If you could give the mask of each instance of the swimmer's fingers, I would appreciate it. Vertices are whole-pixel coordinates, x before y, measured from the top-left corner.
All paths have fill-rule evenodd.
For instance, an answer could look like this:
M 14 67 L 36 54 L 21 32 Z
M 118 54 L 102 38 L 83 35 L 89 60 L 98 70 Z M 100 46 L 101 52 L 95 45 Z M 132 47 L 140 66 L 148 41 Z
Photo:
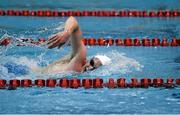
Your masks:
M 56 47 L 61 43 L 59 39 L 57 39 L 57 40 L 48 45 L 48 48 L 52 49 L 52 48 Z
M 50 44 L 58 39 L 58 37 L 57 36 L 53 36 L 53 37 L 49 39 L 47 44 Z
M 54 41 L 48 44 L 48 48 L 51 48 L 49 49 L 56 47 L 56 44 L 58 44 L 58 40 Z
M 59 33 L 55 35 L 49 39 L 47 44 L 50 44 L 58 39 L 61 40 L 62 38 L 62 33 Z
M 55 42 L 59 40 L 58 39 L 54 39 L 50 41 L 46 44 L 49 45 L 55 43 L 57 43 Z
M 56 35 L 55 35 L 51 37 L 47 40 L 50 41 L 56 37 Z
M 60 32 L 56 34 L 49 38 L 48 41 L 50 41 L 56 38 L 56 37 L 60 37 L 62 34 L 62 32 Z
M 59 48 L 65 44 L 65 41 L 64 43 L 60 43 L 58 46 L 58 48 Z
M 69 34 L 62 32 L 61 32 L 57 34 L 56 35 L 49 39 L 47 45 L 48 43 L 48 48 L 53 48 L 58 46 L 58 48 L 65 44 L 65 41 L 66 43 L 68 36 L 69 38 Z

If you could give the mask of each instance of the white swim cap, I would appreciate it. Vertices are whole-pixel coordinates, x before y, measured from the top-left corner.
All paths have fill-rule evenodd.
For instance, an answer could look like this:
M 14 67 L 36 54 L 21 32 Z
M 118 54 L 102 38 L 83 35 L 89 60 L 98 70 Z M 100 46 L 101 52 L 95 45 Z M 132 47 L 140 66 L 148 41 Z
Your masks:
M 111 59 L 108 57 L 104 55 L 96 55 L 95 58 L 97 58 L 101 61 L 102 65 L 107 65 L 111 63 Z

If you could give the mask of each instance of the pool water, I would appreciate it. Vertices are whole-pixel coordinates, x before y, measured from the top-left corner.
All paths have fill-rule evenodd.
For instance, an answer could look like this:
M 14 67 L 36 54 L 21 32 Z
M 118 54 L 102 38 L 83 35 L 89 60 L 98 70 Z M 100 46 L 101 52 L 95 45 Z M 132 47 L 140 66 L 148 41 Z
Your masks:
M 113 2 L 108 0 L 88 0 L 84 1 L 80 0 L 73 1 L 75 0 L 55 0 L 51 1 L 37 0 L 39 1 L 33 0 L 19 0 L 18 2 L 15 0 L 11 0 L 11 2 L 10 2 L 6 0 L 1 0 L 0 3 L 0 8 L 7 9 L 29 9 L 33 10 L 40 9 L 65 10 L 99 10 L 106 9 L 110 10 L 113 9 L 117 10 L 122 9 L 130 9 L 149 10 L 164 10 L 168 9 L 173 10 L 171 9 L 178 10 L 180 7 L 180 5 L 179 0 L 145 0 L 147 1 L 141 0 L 120 0 L 122 1 L 117 0 L 113 0 Z
M 90 89 L 86 90 L 82 88 L 76 89 L 65 89 L 57 87 L 55 88 L 38 88 L 35 87 L 31 88 L 19 88 L 16 90 L 0 90 L 0 114 L 11 113 L 69 113 L 73 114 L 88 113 L 97 113 L 101 114 L 110 113 L 156 113 L 163 114 L 167 113 L 171 114 L 180 113 L 180 91 L 179 87 L 171 89 L 158 88 L 138 89 L 109 89 L 105 88 L 101 89 Z M 16 42 L 6 47 L 0 47 L 0 52 L 1 56 L 0 61 L 0 78 L 8 80 L 10 79 L 17 78 L 21 79 L 26 78 L 34 79 L 39 78 L 60 78 L 65 76 L 69 77 L 90 78 L 100 77 L 106 80 L 111 77 L 115 78 L 124 77 L 129 81 L 133 77 L 139 78 L 147 77 L 152 78 L 161 77 L 165 79 L 169 77 L 178 78 L 180 74 L 180 47 L 138 47 L 96 46 L 87 46 L 88 59 L 97 54 L 104 54 L 112 58 L 112 63 L 108 66 L 102 67 L 94 71 L 80 74 L 76 73 L 71 73 L 40 75 L 32 72 L 22 73 L 9 72 L 6 64 L 15 64 L 28 67 L 31 66 L 37 67 L 38 66 L 43 67 L 65 55 L 70 51 L 71 47 L 69 46 L 65 46 L 60 49 L 47 49 L 46 47 L 38 46 L 16 46 Z M 180 37 L 180 25 L 179 18 L 132 18 L 122 17 L 124 18 L 116 17 L 76 17 L 83 32 L 83 36 L 86 38 L 92 37 L 97 38 L 101 37 L 108 38 L 124 38 L 128 37 L 133 38 L 137 37 L 141 39 L 147 37 L 151 39 L 157 37 L 161 39 L 165 37 L 170 41 L 173 37 L 178 38 Z M 31 38 L 36 39 L 43 37 L 47 39 L 50 36 L 61 30 L 64 23 L 67 17 L 18 17 L 0 16 L 0 37 L 10 36 L 15 39 L 22 38 Z M 4 3 L 4 9 L 11 7 L 13 6 L 9 3 Z M 176 1 L 174 0 L 171 4 L 177 7 Z M 138 8 L 135 4 L 133 8 L 137 9 Z M 100 6 L 94 6 L 97 10 Z M 146 6 L 150 9 L 153 6 Z M 168 4 L 164 3 L 169 7 Z

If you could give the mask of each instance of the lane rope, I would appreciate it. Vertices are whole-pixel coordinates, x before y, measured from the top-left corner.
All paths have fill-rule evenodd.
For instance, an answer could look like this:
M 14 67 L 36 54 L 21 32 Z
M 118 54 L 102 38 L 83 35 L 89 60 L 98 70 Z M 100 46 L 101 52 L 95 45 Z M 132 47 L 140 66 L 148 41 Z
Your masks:
M 99 39 L 91 38 L 83 38 L 82 41 L 85 45 L 94 46 L 160 46 L 164 47 L 171 46 L 173 47 L 180 46 L 180 39 L 174 38 L 170 39 L 172 40 L 170 42 L 167 38 L 163 38 L 161 41 L 159 38 L 148 39 L 150 38 L 141 38 L 143 39 L 135 38 L 136 39 L 127 38 L 123 39 L 119 38 L 115 39 L 111 38 L 97 38 Z M 46 43 L 48 41 L 44 38 L 41 38 L 37 40 L 36 40 L 29 38 L 19 38 L 21 39 L 16 39 L 18 43 L 17 46 L 24 46 L 28 45 L 25 43 L 29 43 L 31 45 L 41 45 Z M 7 46 L 13 42 L 11 38 L 8 37 L 1 40 L 0 41 L 0 46 Z
M 0 10 L 0 16 L 31 16 L 48 17 L 54 17 L 61 16 L 59 17 L 70 16 L 94 16 L 111 17 L 179 17 L 180 15 L 180 11 L 172 10 L 163 10 L 155 11 L 153 10 L 149 11 L 131 10 L 118 10 L 120 11 L 112 10 L 101 10 L 95 11 L 97 10 L 87 11 L 89 10 L 81 11 L 60 11 L 42 10 L 36 10 L 38 11 L 30 10 L 14 10 L 10 9 L 8 10 Z
M 67 79 L 69 78 L 62 78 L 58 80 L 54 79 L 35 79 L 37 80 L 25 79 L 20 80 L 18 79 L 12 79 L 8 81 L 4 79 L 0 79 L 0 89 L 11 89 L 9 90 L 15 89 L 19 87 L 51 87 L 72 88 L 76 88 L 74 89 L 80 88 L 82 87 L 86 89 L 93 88 L 106 88 L 104 87 L 111 88 L 144 88 L 155 87 L 172 88 L 180 86 L 180 78 L 177 78 L 175 79 L 171 77 L 167 78 L 166 80 L 162 78 L 159 77 L 157 78 L 152 79 L 148 78 L 143 78 L 139 80 L 136 78 L 131 78 L 131 81 L 128 83 L 126 82 L 126 78 L 117 78 L 119 79 L 110 78 L 106 80 L 104 80 L 101 78 L 96 78 L 92 79 L 88 78 L 83 79 L 75 78 Z

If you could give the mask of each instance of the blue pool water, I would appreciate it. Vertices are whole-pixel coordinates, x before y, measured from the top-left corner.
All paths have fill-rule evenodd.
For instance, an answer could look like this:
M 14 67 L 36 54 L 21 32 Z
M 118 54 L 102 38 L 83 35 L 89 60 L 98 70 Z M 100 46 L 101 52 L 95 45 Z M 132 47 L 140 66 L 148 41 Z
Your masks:
M 130 9 L 149 10 L 164 10 L 168 9 L 173 10 L 179 10 L 180 6 L 179 0 L 145 0 L 147 1 L 141 0 L 118 0 L 113 0 L 113 2 L 109 0 L 88 0 L 84 1 L 80 0 L 51 0 L 47 1 L 41 0 L 35 1 L 37 0 L 19 0 L 18 2 L 15 0 L 11 0 L 10 2 L 6 0 L 1 0 L 0 3 L 0 8 L 7 9 L 33 9 L 31 10 L 37 9 L 41 9 L 66 10 L 92 10 L 113 9 L 117 10 L 122 9 Z
M 179 87 L 172 89 L 157 88 L 141 89 L 109 89 L 105 88 L 101 89 L 90 89 L 86 90 L 82 88 L 78 89 L 46 88 L 37 88 L 19 88 L 16 90 L 0 90 L 0 114 L 9 113 L 69 113 L 73 114 L 86 113 L 99 113 L 103 114 L 108 113 L 148 113 L 158 113 L 163 114 L 167 113 L 171 114 L 180 113 L 180 91 Z M 66 46 L 61 49 L 47 49 L 46 47 L 36 46 L 23 46 L 19 47 L 14 43 L 6 47 L 0 47 L 0 78 L 8 80 L 13 78 L 17 78 L 21 79 L 26 78 L 34 79 L 39 78 L 58 78 L 66 76 L 70 77 L 89 78 L 101 77 L 105 80 L 111 77 L 116 78 L 125 77 L 129 83 L 131 77 L 141 78 L 145 77 L 154 78 L 158 77 L 167 78 L 171 76 L 174 78 L 178 78 L 180 74 L 180 47 L 119 47 L 115 46 L 107 47 L 108 46 L 102 47 L 95 46 L 91 47 L 87 46 L 88 55 L 88 59 L 97 54 L 104 54 L 112 58 L 113 62 L 110 66 L 102 67 L 92 72 L 88 72 L 81 74 L 59 74 L 41 75 L 30 72 L 17 74 L 16 72 L 8 71 L 8 67 L 20 67 L 30 67 L 45 66 L 66 54 L 71 50 L 70 46 Z M 155 37 L 161 38 L 166 37 L 170 40 L 174 37 L 179 38 L 180 36 L 180 25 L 179 18 L 136 18 L 102 17 L 76 17 L 83 32 L 83 36 L 88 38 L 91 37 L 97 38 L 102 37 L 116 39 L 129 37 L 134 38 L 138 37 L 140 38 L 147 37 L 151 39 Z M 53 34 L 60 31 L 67 17 L 12 17 L 4 16 L 0 18 L 0 37 L 9 36 L 14 37 L 14 39 L 21 38 L 30 38 L 37 39 L 44 36 L 46 39 Z M 38 3 L 28 2 L 27 4 L 19 2 L 8 3 L 4 2 L 0 6 L 7 10 L 9 7 L 18 8 L 22 8 L 26 7 L 30 9 L 37 6 L 41 8 Z M 176 0 L 174 2 L 168 1 L 163 3 L 165 7 L 170 9 L 174 8 L 177 9 L 179 8 Z M 136 9 L 142 9 L 137 4 L 132 7 L 129 6 L 130 1 L 124 2 L 123 1 L 124 7 Z M 148 10 L 157 7 L 162 2 L 154 2 L 150 5 L 146 5 Z M 104 8 L 113 9 L 109 7 L 103 7 L 102 2 L 97 5 L 93 4 L 94 9 L 100 9 Z M 72 4 L 63 1 L 61 5 L 66 3 L 72 10 Z M 87 8 L 83 5 L 87 2 L 83 2 L 81 6 L 82 10 Z M 19 4 L 19 7 L 13 5 L 13 3 Z M 56 4 L 49 4 L 54 8 Z M 114 9 L 118 9 L 118 6 L 114 6 Z M 43 7 L 49 3 L 45 2 Z M 117 5 L 118 1 L 115 2 Z

